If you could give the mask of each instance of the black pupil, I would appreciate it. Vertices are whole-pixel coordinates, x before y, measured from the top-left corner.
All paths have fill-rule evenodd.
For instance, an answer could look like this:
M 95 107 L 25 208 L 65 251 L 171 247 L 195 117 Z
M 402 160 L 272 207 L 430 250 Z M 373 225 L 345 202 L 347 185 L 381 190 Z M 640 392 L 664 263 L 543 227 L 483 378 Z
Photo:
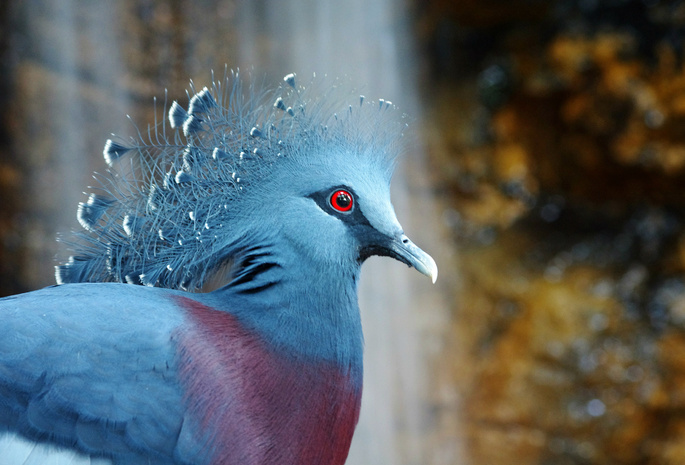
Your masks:
M 347 209 L 350 205 L 352 200 L 351 199 L 350 195 L 344 192 L 339 192 L 337 196 L 336 197 L 336 204 L 339 208 L 343 209 Z

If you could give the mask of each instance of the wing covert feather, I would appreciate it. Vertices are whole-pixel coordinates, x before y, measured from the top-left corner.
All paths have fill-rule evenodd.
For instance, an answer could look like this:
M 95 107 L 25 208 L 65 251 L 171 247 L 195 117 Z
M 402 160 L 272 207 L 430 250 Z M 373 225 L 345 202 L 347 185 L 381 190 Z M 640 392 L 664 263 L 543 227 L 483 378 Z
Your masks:
M 116 463 L 137 463 L 144 454 L 158 457 L 160 462 L 169 462 L 174 455 L 184 418 L 183 393 L 177 378 L 177 351 L 173 337 L 185 322 L 183 313 L 169 296 L 179 292 L 163 289 L 107 283 L 56 286 L 0 300 L 0 430 L 15 431 L 35 441 L 76 446 L 80 451 L 95 456 L 113 456 Z

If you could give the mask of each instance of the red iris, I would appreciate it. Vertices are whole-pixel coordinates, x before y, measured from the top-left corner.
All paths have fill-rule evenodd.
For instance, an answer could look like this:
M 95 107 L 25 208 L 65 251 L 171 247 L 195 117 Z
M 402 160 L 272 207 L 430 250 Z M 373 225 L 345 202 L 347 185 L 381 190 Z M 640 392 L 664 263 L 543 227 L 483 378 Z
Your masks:
M 348 212 L 352 210 L 353 204 L 353 200 L 352 195 L 348 192 L 344 190 L 337 190 L 331 195 L 330 202 L 331 206 L 336 210 L 342 212 Z

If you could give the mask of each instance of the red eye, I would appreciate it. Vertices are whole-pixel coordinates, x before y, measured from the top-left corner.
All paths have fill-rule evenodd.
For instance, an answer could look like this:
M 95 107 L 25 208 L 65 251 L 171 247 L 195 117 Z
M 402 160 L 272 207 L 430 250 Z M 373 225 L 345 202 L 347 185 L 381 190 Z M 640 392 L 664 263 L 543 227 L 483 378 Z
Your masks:
M 330 199 L 330 203 L 333 208 L 338 211 L 343 212 L 348 212 L 352 210 L 353 206 L 353 200 L 352 195 L 348 192 L 344 190 L 337 190 L 331 195 Z

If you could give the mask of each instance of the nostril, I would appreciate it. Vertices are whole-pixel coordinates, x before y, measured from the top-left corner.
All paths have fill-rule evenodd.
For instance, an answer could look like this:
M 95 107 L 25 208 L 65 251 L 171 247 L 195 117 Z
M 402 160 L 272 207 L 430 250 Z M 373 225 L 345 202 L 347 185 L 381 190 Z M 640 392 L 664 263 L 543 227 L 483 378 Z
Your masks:
M 409 243 L 409 239 L 405 236 L 402 240 L 403 243 L 405 244 Z

